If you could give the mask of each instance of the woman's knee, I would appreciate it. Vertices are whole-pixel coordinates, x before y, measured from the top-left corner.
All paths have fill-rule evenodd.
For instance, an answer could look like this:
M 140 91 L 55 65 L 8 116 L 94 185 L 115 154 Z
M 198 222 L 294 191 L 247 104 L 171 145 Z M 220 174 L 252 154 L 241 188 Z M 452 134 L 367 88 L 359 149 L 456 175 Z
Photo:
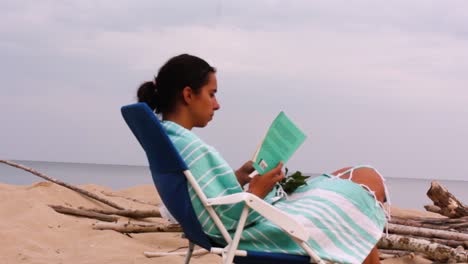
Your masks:
M 357 183 L 367 187 L 375 193 L 376 199 L 381 202 L 385 202 L 386 200 L 385 188 L 384 184 L 383 179 L 379 173 L 375 169 L 366 167 L 364 168 L 358 168 L 354 170 L 351 180 Z
M 379 173 L 373 168 L 369 167 L 362 167 L 354 169 L 351 167 L 347 167 L 337 171 L 333 173 L 334 176 L 341 174 L 340 178 L 349 179 L 358 184 L 365 186 L 372 191 L 380 202 L 385 202 L 386 199 L 385 194 L 385 188 L 383 180 Z M 346 173 L 344 172 L 349 171 Z

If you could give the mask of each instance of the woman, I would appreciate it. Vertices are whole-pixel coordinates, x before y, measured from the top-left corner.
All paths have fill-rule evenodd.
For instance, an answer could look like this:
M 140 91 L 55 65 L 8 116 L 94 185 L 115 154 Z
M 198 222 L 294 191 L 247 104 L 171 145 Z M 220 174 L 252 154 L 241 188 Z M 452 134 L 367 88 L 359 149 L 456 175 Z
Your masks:
M 253 170 L 251 162 L 247 162 L 235 172 L 214 148 L 206 144 L 191 131 L 193 127 L 205 127 L 213 118 L 215 111 L 219 110 L 220 106 L 216 98 L 217 89 L 216 70 L 205 61 L 200 58 L 186 54 L 183 54 L 172 58 L 161 67 L 154 81 L 142 84 L 137 93 L 138 101 L 145 102 L 158 114 L 162 115 L 162 123 L 172 141 L 204 192 L 208 198 L 223 196 L 244 191 L 243 187 L 248 183 L 247 192 L 254 194 L 302 222 L 310 232 L 309 245 L 324 259 L 342 263 L 379 263 L 378 251 L 375 247 L 386 221 L 382 205 L 385 199 L 385 188 L 381 176 L 373 169 L 368 167 L 354 168 L 344 168 L 331 174 L 325 174 L 310 180 L 287 197 L 275 197 L 275 185 L 284 178 L 281 163 L 269 172 L 252 178 L 248 176 Z M 303 250 L 281 230 L 258 214 L 251 211 L 248 216 L 245 229 L 239 245 L 239 249 L 298 254 L 306 254 Z M 224 240 L 190 185 L 189 190 L 195 212 L 205 232 L 215 241 L 225 244 Z M 215 208 L 223 223 L 231 234 L 235 232 L 243 204 L 217 206 Z

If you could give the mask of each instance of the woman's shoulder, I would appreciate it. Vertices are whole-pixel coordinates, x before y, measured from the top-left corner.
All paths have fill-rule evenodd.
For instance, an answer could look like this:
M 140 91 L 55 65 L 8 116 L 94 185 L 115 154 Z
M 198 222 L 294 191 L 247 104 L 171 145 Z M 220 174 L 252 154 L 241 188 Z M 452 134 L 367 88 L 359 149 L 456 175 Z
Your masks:
M 171 121 L 163 120 L 161 123 L 166 132 L 169 136 L 185 136 L 185 137 L 194 135 L 191 131 L 176 123 Z
M 171 140 L 176 146 L 181 145 L 185 145 L 190 143 L 194 141 L 201 141 L 196 134 L 180 125 L 174 122 L 170 121 L 162 121 L 161 123 L 167 134 Z
M 166 131 L 169 137 L 181 156 L 187 161 L 185 162 L 190 162 L 192 158 L 194 159 L 202 155 L 210 164 L 227 163 L 222 157 L 218 151 L 212 146 L 207 144 L 196 135 L 196 134 L 172 121 L 163 121 L 162 124 Z

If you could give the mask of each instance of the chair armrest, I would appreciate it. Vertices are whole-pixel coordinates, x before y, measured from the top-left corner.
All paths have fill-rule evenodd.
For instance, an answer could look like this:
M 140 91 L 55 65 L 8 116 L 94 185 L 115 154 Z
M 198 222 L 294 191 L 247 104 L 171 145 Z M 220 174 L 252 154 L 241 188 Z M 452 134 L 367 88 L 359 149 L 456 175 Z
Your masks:
M 287 214 L 269 204 L 262 199 L 250 193 L 243 192 L 225 196 L 214 198 L 207 199 L 208 205 L 218 205 L 238 203 L 241 202 L 245 202 L 245 204 L 270 221 L 282 229 L 286 232 L 291 236 L 302 241 L 307 241 L 309 236 L 307 231 L 302 224 L 297 221 Z
M 216 205 L 233 204 L 241 202 L 247 200 L 251 194 L 243 192 L 241 192 L 239 193 L 233 194 L 219 197 L 213 198 L 208 198 L 207 200 L 207 204 L 211 206 L 212 205 Z

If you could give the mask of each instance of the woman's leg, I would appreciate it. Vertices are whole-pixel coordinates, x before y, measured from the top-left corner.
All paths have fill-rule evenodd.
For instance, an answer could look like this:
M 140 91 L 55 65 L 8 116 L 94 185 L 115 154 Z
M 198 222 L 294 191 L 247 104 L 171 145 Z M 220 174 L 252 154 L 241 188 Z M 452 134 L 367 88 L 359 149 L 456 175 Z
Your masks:
M 385 189 L 383 181 L 379 174 L 372 168 L 363 167 L 357 168 L 352 171 L 352 176 L 351 181 L 366 186 L 375 193 L 375 196 L 377 200 L 383 203 L 386 199 L 385 194 Z M 344 172 L 351 169 L 353 167 L 347 167 L 336 171 L 331 174 L 335 175 L 335 176 Z M 347 179 L 351 178 L 351 174 L 349 171 L 348 173 L 341 175 L 340 178 Z
M 379 252 L 377 246 L 375 246 L 371 251 L 364 261 L 363 264 L 379 264 L 381 263 L 380 260 Z
M 383 203 L 386 199 L 385 194 L 385 189 L 383 181 L 379 174 L 375 170 L 371 168 L 357 168 L 353 170 L 351 180 L 356 183 L 361 184 L 366 186 L 373 191 L 377 200 Z M 380 263 L 379 254 L 377 247 L 374 247 L 362 264 L 376 264 Z M 352 168 L 350 167 L 338 170 L 332 173 L 335 176 L 348 170 Z M 340 178 L 347 179 L 351 178 L 351 173 L 349 172 L 340 176 Z

